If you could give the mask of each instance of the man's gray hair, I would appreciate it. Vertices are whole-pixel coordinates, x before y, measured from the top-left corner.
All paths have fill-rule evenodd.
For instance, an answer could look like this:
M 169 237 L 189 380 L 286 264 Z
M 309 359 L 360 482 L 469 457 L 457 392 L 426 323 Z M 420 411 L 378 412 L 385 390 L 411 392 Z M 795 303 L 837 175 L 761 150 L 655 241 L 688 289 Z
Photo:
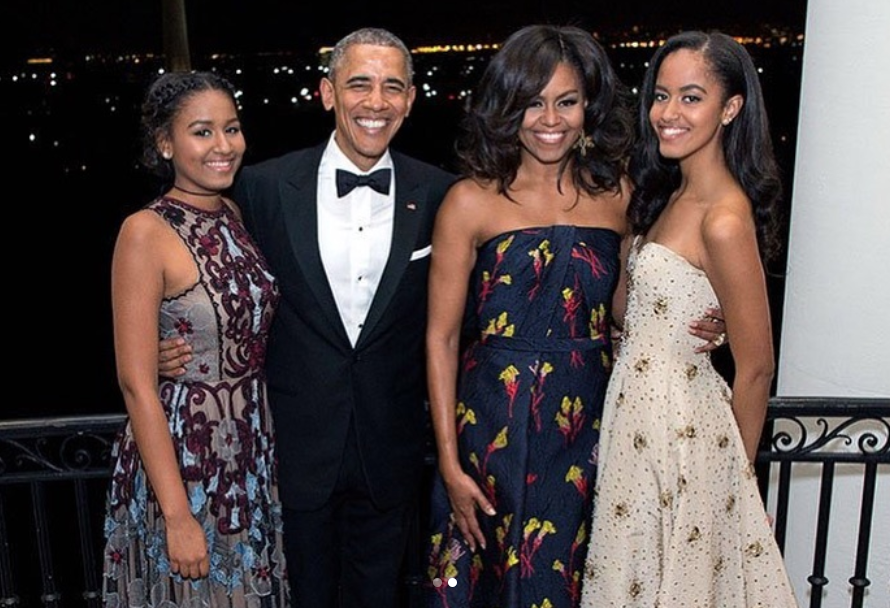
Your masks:
M 412 85 L 414 73 L 412 57 L 409 50 L 402 40 L 390 31 L 380 28 L 369 27 L 356 30 L 339 40 L 334 47 L 329 58 L 328 65 L 329 72 L 328 77 L 333 81 L 337 69 L 341 64 L 348 48 L 358 44 L 397 48 L 403 55 L 407 69 L 408 85 Z

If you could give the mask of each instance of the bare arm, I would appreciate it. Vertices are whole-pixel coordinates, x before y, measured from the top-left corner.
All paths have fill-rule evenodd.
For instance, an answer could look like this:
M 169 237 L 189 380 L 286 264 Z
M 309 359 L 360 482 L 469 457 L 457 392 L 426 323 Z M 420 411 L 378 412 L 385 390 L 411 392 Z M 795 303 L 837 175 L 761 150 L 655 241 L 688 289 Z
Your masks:
M 157 374 L 158 332 L 158 311 L 164 293 L 165 269 L 162 252 L 163 234 L 158 220 L 149 212 L 140 212 L 126 220 L 118 237 L 112 263 L 112 296 L 117 374 L 141 459 L 166 521 L 168 550 L 172 571 L 190 578 L 206 577 L 210 569 L 206 540 L 201 527 L 191 514 L 166 418 L 158 396 Z
M 765 277 L 758 251 L 753 222 L 750 217 L 737 213 L 717 210 L 708 214 L 702 225 L 705 252 L 704 268 L 721 304 L 725 319 L 735 371 L 732 387 L 732 407 L 750 462 L 754 460 L 763 426 L 775 367 L 772 340 L 771 322 Z
M 428 322 L 426 335 L 428 388 L 432 419 L 438 453 L 438 463 L 452 506 L 454 519 L 470 548 L 474 550 L 477 542 L 484 548 L 486 543 L 478 523 L 476 512 L 477 507 L 490 515 L 494 514 L 494 509 L 474 480 L 462 470 L 458 456 L 456 415 L 460 336 L 467 294 L 467 286 L 476 258 L 475 240 L 471 223 L 467 219 L 467 205 L 462 205 L 461 197 L 467 196 L 467 188 L 459 184 L 449 192 L 439 211 L 434 232 L 429 284 Z

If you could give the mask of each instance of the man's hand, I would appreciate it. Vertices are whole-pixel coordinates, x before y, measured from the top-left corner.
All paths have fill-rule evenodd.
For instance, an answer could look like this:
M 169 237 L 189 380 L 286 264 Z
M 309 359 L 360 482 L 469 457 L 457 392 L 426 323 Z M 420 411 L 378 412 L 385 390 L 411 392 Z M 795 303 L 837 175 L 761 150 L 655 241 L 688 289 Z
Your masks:
M 693 321 L 689 325 L 689 332 L 694 335 L 702 339 L 705 342 L 694 350 L 700 353 L 712 351 L 726 343 L 726 328 L 721 309 L 715 308 L 710 308 L 705 312 L 705 316 L 701 319 Z
M 168 378 L 175 378 L 181 376 L 186 373 L 185 364 L 192 360 L 192 347 L 182 337 L 178 337 L 159 341 L 158 372 L 160 376 Z

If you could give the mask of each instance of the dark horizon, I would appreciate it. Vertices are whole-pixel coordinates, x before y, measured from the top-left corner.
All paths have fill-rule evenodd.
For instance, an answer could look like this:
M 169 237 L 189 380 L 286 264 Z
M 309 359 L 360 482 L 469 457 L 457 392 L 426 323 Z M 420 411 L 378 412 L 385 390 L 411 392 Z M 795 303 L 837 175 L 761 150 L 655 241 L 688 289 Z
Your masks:
M 711 0 L 626 0 L 620 3 L 597 0 L 533 1 L 490 0 L 485 2 L 454 0 L 436 5 L 399 0 L 374 4 L 348 0 L 337 3 L 286 3 L 268 0 L 220 0 L 209 6 L 186 1 L 189 42 L 192 54 L 306 51 L 329 45 L 353 29 L 367 25 L 389 28 L 411 47 L 439 43 L 479 42 L 496 43 L 523 25 L 539 22 L 572 24 L 594 32 L 612 34 L 635 27 L 668 32 L 683 29 L 752 29 L 767 26 L 783 27 L 804 30 L 807 0 L 734 0 L 718 2 Z M 121 1 L 117 0 L 86 0 L 77 3 L 64 0 L 5 0 L 0 7 L 0 15 L 8 33 L 0 44 L 6 61 L 20 61 L 30 56 L 53 55 L 66 56 L 91 53 L 160 53 L 162 49 L 161 18 L 162 0 Z

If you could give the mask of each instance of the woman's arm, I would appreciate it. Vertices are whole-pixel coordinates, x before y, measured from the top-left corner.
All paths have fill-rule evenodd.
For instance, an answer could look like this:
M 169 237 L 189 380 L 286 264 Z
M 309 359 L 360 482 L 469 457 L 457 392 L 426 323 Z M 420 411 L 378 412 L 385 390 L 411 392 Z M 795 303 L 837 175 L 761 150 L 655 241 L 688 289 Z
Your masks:
M 451 501 L 454 519 L 470 548 L 474 551 L 477 541 L 484 549 L 485 540 L 478 523 L 476 512 L 477 506 L 490 515 L 494 515 L 494 509 L 474 480 L 462 470 L 458 455 L 456 408 L 461 331 L 468 289 L 468 283 L 476 258 L 476 238 L 473 218 L 478 216 L 478 209 L 472 205 L 472 191 L 475 187 L 465 182 L 454 186 L 445 197 L 437 217 L 433 235 L 429 287 L 428 325 L 426 335 L 428 392 L 438 455 L 438 465 Z
M 132 215 L 124 222 L 117 240 L 112 262 L 112 292 L 114 339 L 118 380 L 128 412 L 136 444 L 153 490 L 157 496 L 166 524 L 168 550 L 172 571 L 191 578 L 206 577 L 210 569 L 206 539 L 199 523 L 192 517 L 168 425 L 158 394 L 158 338 L 159 308 L 165 290 L 165 274 L 170 271 L 164 260 L 166 226 L 148 210 Z
M 704 268 L 719 300 L 724 317 L 735 369 L 732 387 L 732 408 L 742 437 L 749 461 L 754 462 L 763 426 L 775 368 L 770 313 L 765 276 L 759 255 L 754 225 L 749 213 L 741 213 L 721 207 L 707 214 L 702 225 L 705 255 L 703 261 Z M 744 209 L 750 208 L 746 200 Z

